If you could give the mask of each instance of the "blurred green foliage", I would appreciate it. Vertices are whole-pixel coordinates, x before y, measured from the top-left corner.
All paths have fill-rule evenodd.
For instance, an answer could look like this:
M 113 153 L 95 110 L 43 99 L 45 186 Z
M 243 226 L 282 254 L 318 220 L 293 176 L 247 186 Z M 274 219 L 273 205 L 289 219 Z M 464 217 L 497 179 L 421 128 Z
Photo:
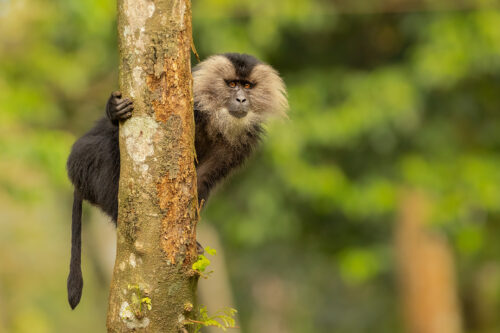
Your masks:
M 202 58 L 214 53 L 234 51 L 254 54 L 278 68 L 287 83 L 291 107 L 290 119 L 269 125 L 267 139 L 255 158 L 212 197 L 204 213 L 204 219 L 215 223 L 224 240 L 242 328 L 253 333 L 261 311 L 268 311 L 284 323 L 283 332 L 396 332 L 402 327 L 394 276 L 392 230 L 402 188 L 421 188 L 434 203 L 433 221 L 436 231 L 447 235 L 455 250 L 466 331 L 491 332 L 500 330 L 500 285 L 499 243 L 500 193 L 500 11 L 492 9 L 492 1 L 468 1 L 472 10 L 453 10 L 454 2 L 438 1 L 413 12 L 370 14 L 370 8 L 353 1 L 352 9 L 366 8 L 360 13 L 344 11 L 349 2 L 317 0 L 233 1 L 221 0 L 193 0 L 194 41 Z M 30 332 L 103 331 L 108 288 L 100 282 L 98 274 L 87 268 L 85 295 L 77 312 L 71 313 L 65 301 L 65 278 L 69 254 L 70 186 L 65 173 L 65 160 L 72 143 L 102 114 L 107 95 L 117 87 L 116 13 L 114 1 L 1 0 L 0 13 L 0 332 Z M 287 291 L 278 311 L 263 301 L 259 291 L 268 281 L 277 281 Z M 87 258 L 83 267 L 93 267 Z

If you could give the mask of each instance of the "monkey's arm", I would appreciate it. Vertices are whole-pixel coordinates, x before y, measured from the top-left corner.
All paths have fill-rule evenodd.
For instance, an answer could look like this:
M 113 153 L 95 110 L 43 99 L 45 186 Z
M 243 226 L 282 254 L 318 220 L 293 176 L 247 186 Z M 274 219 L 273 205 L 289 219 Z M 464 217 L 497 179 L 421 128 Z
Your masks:
M 198 201 L 207 200 L 210 193 L 217 183 L 221 181 L 229 175 L 231 171 L 240 166 L 251 154 L 258 142 L 262 129 L 257 125 L 253 130 L 242 135 L 240 144 L 232 145 L 221 137 L 214 138 L 208 134 L 210 124 L 206 114 L 197 109 L 195 104 L 194 116 L 196 127 L 195 143 L 197 158 L 196 170 L 197 174 Z
M 242 165 L 247 158 L 251 153 L 252 149 L 251 145 L 244 145 L 236 148 L 221 144 L 218 144 L 211 148 L 208 156 L 197 165 L 197 175 L 198 201 L 204 200 L 206 201 L 212 189 L 221 181 L 229 175 L 231 171 Z
M 197 173 L 197 180 L 198 202 L 200 203 L 207 200 L 211 190 L 214 187 L 218 180 L 223 178 L 224 176 L 214 172 L 218 169 L 222 169 L 215 159 L 211 159 L 199 164 L 196 169 Z

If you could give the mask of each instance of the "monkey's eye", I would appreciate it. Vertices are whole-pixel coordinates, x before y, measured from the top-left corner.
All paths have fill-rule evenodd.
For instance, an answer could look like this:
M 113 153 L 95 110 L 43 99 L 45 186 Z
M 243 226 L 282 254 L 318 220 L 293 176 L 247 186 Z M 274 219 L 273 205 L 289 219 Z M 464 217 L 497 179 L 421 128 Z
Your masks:
M 228 84 L 229 87 L 234 88 L 235 88 L 237 84 L 236 83 L 235 81 L 230 81 Z
M 248 82 L 247 81 L 244 85 L 245 90 L 246 89 L 250 89 L 251 88 L 251 84 Z

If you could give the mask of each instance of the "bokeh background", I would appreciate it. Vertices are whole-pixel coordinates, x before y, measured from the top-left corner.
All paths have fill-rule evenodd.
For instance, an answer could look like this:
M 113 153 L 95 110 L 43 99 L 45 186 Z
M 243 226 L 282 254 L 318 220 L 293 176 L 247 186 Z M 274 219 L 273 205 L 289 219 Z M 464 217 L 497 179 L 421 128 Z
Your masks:
M 408 332 L 500 332 L 500 8 L 494 0 L 419 0 L 339 1 L 317 0 L 193 0 L 194 41 L 202 58 L 215 53 L 234 51 L 253 54 L 277 68 L 287 83 L 291 108 L 289 120 L 271 123 L 265 143 L 248 165 L 223 185 L 207 204 L 200 226 L 213 242 L 203 244 L 217 248 L 219 263 L 213 277 L 200 282 L 202 301 L 212 313 L 219 309 L 210 305 L 223 298 L 239 310 L 239 331 L 247 333 Z M 104 332 L 109 280 L 113 263 L 113 229 L 105 216 L 87 204 L 84 213 L 83 261 L 85 284 L 81 305 L 72 313 L 67 304 L 65 287 L 69 261 L 71 192 L 64 165 L 72 143 L 101 116 L 109 93 L 117 88 L 116 3 L 112 0 L 0 0 L 0 332 Z M 224 290 L 210 296 L 210 290 Z

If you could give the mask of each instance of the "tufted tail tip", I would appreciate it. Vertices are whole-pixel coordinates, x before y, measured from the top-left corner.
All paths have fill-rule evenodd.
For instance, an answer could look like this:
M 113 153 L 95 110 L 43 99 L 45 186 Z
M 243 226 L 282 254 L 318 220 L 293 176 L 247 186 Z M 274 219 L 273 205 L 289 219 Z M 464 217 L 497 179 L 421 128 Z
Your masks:
M 68 302 L 72 309 L 76 309 L 75 308 L 79 303 L 81 298 L 83 286 L 83 280 L 81 271 L 76 273 L 72 271 L 71 271 L 68 277 L 67 285 L 68 297 Z

